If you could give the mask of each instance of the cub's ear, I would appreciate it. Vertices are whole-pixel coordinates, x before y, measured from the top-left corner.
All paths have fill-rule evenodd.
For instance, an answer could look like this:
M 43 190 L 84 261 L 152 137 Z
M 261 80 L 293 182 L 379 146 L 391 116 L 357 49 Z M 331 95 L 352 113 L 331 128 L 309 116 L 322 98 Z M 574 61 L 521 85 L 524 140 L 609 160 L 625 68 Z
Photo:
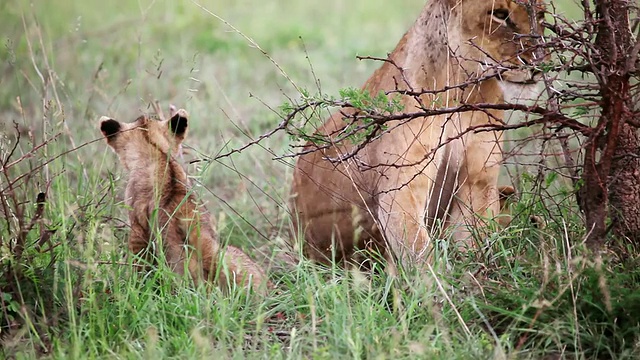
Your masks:
M 502 211 L 506 210 L 508 203 L 512 202 L 515 198 L 516 191 L 515 190 L 512 186 L 499 186 L 498 188 L 500 205 L 501 211 Z
M 169 128 L 173 134 L 174 133 L 176 137 L 184 137 L 188 126 L 188 113 L 183 109 L 178 109 L 175 113 L 171 118 L 169 122 Z
M 103 135 L 107 138 L 111 137 L 118 133 L 121 129 L 121 124 L 117 121 L 103 115 L 100 119 L 100 129 Z
M 502 199 L 506 200 L 516 193 L 515 189 L 511 186 L 499 186 L 498 188 L 500 199 Z

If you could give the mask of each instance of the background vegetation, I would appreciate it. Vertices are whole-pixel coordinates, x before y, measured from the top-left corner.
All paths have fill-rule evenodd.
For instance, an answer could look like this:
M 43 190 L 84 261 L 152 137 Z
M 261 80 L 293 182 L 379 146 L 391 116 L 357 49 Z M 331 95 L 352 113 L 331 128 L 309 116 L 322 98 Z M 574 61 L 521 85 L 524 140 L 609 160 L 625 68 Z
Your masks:
M 638 275 L 635 258 L 594 264 L 582 251 L 581 223 L 567 204 L 565 220 L 541 230 L 531 228 L 527 215 L 543 211 L 538 200 L 529 194 L 535 174 L 520 177 L 521 196 L 514 225 L 483 240 L 484 248 L 475 256 L 458 254 L 443 241 L 437 245 L 441 254 L 428 274 L 416 274 L 409 268 L 399 281 L 313 265 L 303 261 L 288 271 L 271 270 L 280 290 L 264 299 L 238 290 L 227 296 L 186 285 L 165 268 L 141 275 L 125 261 L 126 209 L 122 201 L 124 179 L 116 158 L 100 137 L 96 120 L 103 114 L 126 122 L 134 119 L 157 98 L 165 109 L 170 102 L 191 112 L 188 158 L 207 160 L 239 146 L 279 124 L 278 107 L 303 89 L 335 95 L 343 87 L 360 85 L 379 64 L 355 59 L 356 54 L 385 57 L 424 6 L 423 0 L 406 0 L 400 3 L 379 0 L 273 1 L 224 0 L 195 2 L 189 1 L 13 1 L 0 2 L 0 27 L 3 45 L 0 51 L 0 155 L 3 161 L 0 182 L 0 265 L 5 276 L 0 279 L 0 356 L 15 358 L 51 357 L 58 358 L 391 358 L 633 358 L 640 356 Z M 222 239 L 241 246 L 259 258 L 272 257 L 274 247 L 287 237 L 288 221 L 285 204 L 293 160 L 272 160 L 288 151 L 291 139 L 277 136 L 221 161 L 199 161 L 188 166 L 200 196 L 217 219 Z M 558 11 L 571 11 L 575 4 L 558 1 Z M 546 186 L 562 187 L 549 175 Z

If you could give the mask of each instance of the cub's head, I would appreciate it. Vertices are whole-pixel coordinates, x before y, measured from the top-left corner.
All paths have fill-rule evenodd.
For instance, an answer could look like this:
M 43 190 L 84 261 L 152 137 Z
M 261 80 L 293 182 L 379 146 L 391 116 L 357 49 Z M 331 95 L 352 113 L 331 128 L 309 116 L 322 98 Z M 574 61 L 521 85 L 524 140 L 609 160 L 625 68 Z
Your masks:
M 180 146 L 186 135 L 188 123 L 188 115 L 184 108 L 173 112 L 170 119 L 162 121 L 153 120 L 146 116 L 141 116 L 131 123 L 125 123 L 103 116 L 100 120 L 100 129 L 110 147 L 115 151 L 123 165 L 128 171 L 145 166 L 159 156 L 170 156 L 178 152 Z
M 545 60 L 537 57 L 531 46 L 536 42 L 531 33 L 532 26 L 531 19 L 535 20 L 538 33 L 542 34 L 545 7 L 542 0 L 535 0 L 531 17 L 525 4 L 529 4 L 531 0 L 444 0 L 449 7 L 450 15 L 447 28 L 449 47 L 462 62 L 465 69 L 477 73 L 476 69 L 486 69 L 496 65 L 508 70 L 502 72 L 500 78 L 503 82 L 511 85 L 515 84 L 520 86 L 535 85 L 540 76 L 531 66 Z

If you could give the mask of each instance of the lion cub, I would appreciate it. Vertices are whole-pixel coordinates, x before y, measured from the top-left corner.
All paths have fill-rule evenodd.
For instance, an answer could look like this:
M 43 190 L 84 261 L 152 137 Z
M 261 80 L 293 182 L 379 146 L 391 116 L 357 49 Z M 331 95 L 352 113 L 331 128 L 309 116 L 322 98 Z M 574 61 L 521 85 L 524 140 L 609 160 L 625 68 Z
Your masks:
M 129 216 L 131 228 L 128 244 L 131 253 L 142 255 L 148 249 L 150 242 L 160 236 L 167 261 L 172 270 L 183 275 L 186 268 L 196 284 L 202 280 L 209 281 L 216 279 L 223 290 L 232 281 L 240 286 L 262 291 L 271 286 L 263 270 L 238 248 L 231 246 L 223 249 L 218 241 L 209 213 L 199 204 L 189 188 L 187 174 L 174 157 L 186 135 L 188 124 L 188 115 L 184 109 L 172 110 L 171 119 L 162 121 L 153 120 L 143 115 L 131 123 L 125 123 L 106 117 L 100 118 L 100 129 L 108 144 L 115 152 L 129 175 L 125 196 L 127 204 L 130 208 Z

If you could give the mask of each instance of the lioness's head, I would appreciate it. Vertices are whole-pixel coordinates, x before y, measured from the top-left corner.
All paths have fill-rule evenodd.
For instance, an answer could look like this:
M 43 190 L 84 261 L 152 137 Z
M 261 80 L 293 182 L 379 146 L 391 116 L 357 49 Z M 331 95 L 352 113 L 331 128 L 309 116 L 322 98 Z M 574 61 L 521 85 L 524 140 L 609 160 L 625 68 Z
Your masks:
M 100 129 L 110 147 L 115 151 L 123 165 L 128 171 L 144 165 L 158 156 L 168 156 L 177 152 L 186 135 L 188 122 L 188 114 L 183 108 L 173 113 L 170 119 L 162 121 L 153 120 L 146 116 L 141 116 L 131 123 L 123 123 L 105 116 L 100 119 Z
M 544 18 L 544 3 L 540 0 L 533 1 L 534 5 L 528 9 L 530 0 L 431 0 L 435 1 L 444 1 L 449 8 L 449 20 L 447 26 L 447 38 L 450 51 L 458 60 L 466 71 L 476 74 L 481 74 L 487 70 L 491 73 L 499 72 L 501 81 L 508 84 L 516 84 L 522 86 L 535 84 L 540 76 L 534 69 L 534 65 L 544 60 L 537 57 L 531 46 L 536 42 L 531 32 L 532 28 L 531 18 L 538 24 L 533 24 L 540 34 L 543 29 L 542 22 Z

